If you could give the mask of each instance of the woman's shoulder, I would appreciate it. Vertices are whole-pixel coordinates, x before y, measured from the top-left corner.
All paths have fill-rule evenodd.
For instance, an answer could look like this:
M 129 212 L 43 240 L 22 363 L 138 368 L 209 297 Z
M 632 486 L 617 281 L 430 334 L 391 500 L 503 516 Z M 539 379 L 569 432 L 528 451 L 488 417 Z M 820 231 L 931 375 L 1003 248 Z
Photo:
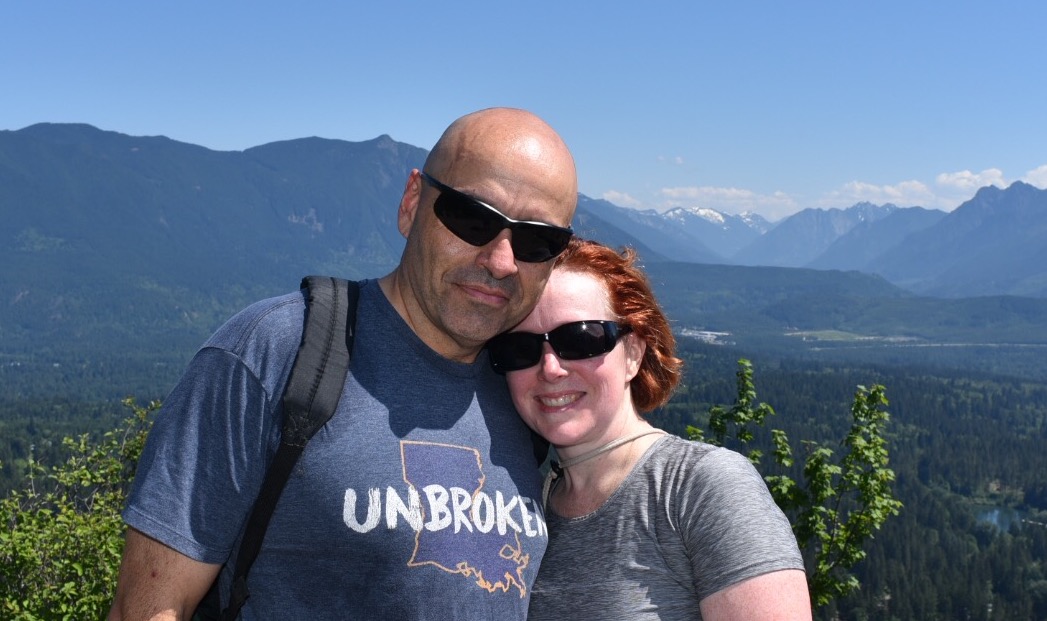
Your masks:
M 701 441 L 689 440 L 667 432 L 664 437 L 653 447 L 652 456 L 659 455 L 665 459 L 676 460 L 701 461 L 711 457 L 718 460 L 730 460 L 739 459 L 747 461 L 745 457 L 733 450 Z
M 726 477 L 760 478 L 750 461 L 739 453 L 730 449 L 699 441 L 688 440 L 672 434 L 668 434 L 652 447 L 645 468 L 652 474 L 660 473 L 661 477 L 694 483 L 711 478 L 722 479 Z

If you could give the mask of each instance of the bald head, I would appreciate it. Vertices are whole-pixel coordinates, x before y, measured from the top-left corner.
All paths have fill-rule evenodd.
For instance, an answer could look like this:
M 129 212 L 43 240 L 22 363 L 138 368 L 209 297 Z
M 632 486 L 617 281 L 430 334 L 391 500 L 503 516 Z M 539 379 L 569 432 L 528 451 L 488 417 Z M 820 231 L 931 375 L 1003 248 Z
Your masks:
M 458 119 L 448 127 L 431 151 L 425 165 L 425 170 L 434 176 L 453 185 L 459 175 L 513 180 L 548 190 L 552 201 L 574 203 L 577 198 L 577 180 L 574 160 L 564 141 L 545 121 L 528 111 L 511 108 L 489 108 L 466 115 Z

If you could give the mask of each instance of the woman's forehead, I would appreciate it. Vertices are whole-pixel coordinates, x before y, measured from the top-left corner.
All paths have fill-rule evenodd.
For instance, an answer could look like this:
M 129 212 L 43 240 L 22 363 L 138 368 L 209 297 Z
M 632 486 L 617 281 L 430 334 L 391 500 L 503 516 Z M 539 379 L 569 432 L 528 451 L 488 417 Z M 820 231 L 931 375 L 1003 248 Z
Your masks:
M 537 306 L 520 327 L 532 331 L 536 328 L 540 328 L 542 332 L 567 322 L 592 319 L 615 319 L 611 308 L 609 294 L 603 280 L 592 274 L 560 269 L 555 269 L 552 273 Z

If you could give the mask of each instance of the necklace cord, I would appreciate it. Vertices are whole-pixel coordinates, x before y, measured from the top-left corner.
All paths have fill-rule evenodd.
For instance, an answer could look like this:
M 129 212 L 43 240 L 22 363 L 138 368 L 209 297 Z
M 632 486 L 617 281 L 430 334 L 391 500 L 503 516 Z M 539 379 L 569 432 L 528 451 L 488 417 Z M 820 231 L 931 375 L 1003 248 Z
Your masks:
M 658 429 L 651 429 L 642 432 L 614 440 L 582 455 L 559 462 L 555 460 L 551 462 L 551 468 L 544 481 L 542 494 L 543 508 L 548 505 L 548 498 L 555 481 L 561 477 L 564 470 L 589 460 L 642 437 L 654 434 L 665 434 L 665 431 Z

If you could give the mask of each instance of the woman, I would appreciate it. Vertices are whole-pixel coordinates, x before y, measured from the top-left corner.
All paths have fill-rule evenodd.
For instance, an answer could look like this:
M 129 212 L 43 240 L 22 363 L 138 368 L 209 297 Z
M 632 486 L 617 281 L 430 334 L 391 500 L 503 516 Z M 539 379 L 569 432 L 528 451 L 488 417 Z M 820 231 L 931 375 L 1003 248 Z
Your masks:
M 550 539 L 531 597 L 529 619 L 709 619 L 811 619 L 811 611 L 802 560 L 788 521 L 774 503 L 761 477 L 744 457 L 730 450 L 684 440 L 656 429 L 640 415 L 666 403 L 679 380 L 682 361 L 674 356 L 675 343 L 670 327 L 630 249 L 621 254 L 597 243 L 574 240 L 558 259 L 537 308 L 513 331 L 497 336 L 487 345 L 494 370 L 505 374 L 516 406 L 525 423 L 554 444 L 559 460 L 545 506 Z

